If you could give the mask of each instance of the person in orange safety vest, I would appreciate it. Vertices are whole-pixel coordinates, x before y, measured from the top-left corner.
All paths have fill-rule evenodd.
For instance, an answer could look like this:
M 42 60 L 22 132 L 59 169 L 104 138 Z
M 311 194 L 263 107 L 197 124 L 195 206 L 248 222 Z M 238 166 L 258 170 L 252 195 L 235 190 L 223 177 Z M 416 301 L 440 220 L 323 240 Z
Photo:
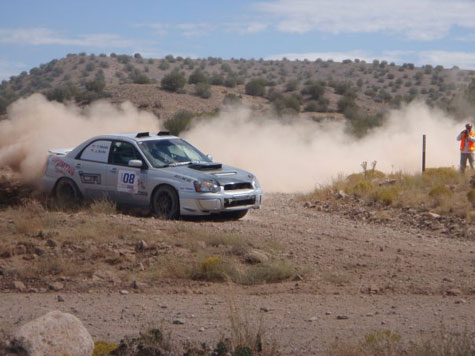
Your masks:
M 461 153 L 460 164 L 460 170 L 463 174 L 465 171 L 467 160 L 468 160 L 472 171 L 474 168 L 473 164 L 474 160 L 475 144 L 475 133 L 472 129 L 472 126 L 469 122 L 465 127 L 465 128 L 457 137 L 457 141 L 461 141 L 460 148 Z

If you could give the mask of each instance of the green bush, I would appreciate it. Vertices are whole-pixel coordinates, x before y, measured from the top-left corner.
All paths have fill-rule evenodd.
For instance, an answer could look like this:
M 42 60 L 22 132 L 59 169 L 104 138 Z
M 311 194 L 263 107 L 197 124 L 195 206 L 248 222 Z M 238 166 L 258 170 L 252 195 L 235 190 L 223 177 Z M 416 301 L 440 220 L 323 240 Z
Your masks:
M 172 72 L 166 75 L 161 81 L 161 87 L 165 90 L 173 92 L 176 92 L 184 87 L 186 83 L 186 79 L 183 73 L 182 73 L 178 71 L 172 71 Z
M 195 69 L 192 74 L 191 73 L 188 79 L 188 83 L 191 84 L 203 83 L 207 83 L 208 79 L 205 73 L 199 69 Z
M 446 185 L 440 184 L 434 187 L 429 191 L 428 195 L 432 198 L 436 200 L 442 200 L 442 199 L 451 197 L 453 193 L 452 192 Z
M 299 84 L 298 80 L 292 79 L 293 80 L 289 80 L 285 85 L 285 91 L 287 92 L 294 91 L 298 89 Z
M 198 97 L 204 98 L 206 99 L 211 97 L 212 95 L 211 88 L 210 90 L 210 85 L 206 83 L 198 83 L 196 84 L 195 85 L 195 95 L 200 96 Z
M 308 85 L 302 89 L 301 93 L 304 95 L 308 95 L 314 100 L 318 100 L 324 94 L 325 90 L 324 85 L 320 83 L 310 83 L 312 84 Z
M 210 84 L 215 85 L 220 85 L 220 86 L 224 84 L 224 77 L 222 75 L 218 74 L 213 74 L 210 79 Z
M 159 69 L 164 70 L 162 71 L 168 70 L 170 66 L 168 62 L 163 60 L 163 61 L 160 62 Z
M 148 84 L 152 83 L 152 81 L 149 77 L 142 73 L 139 73 L 133 77 L 133 83 L 138 84 Z
M 105 86 L 105 82 L 104 79 L 100 78 L 96 78 L 95 80 L 89 81 L 85 83 L 85 86 L 88 91 L 92 91 L 95 92 L 100 93 L 104 90 Z
M 257 78 L 257 79 L 250 80 L 245 86 L 245 92 L 247 95 L 256 96 L 264 96 L 266 91 L 266 82 L 265 80 L 261 78 Z
M 168 120 L 164 123 L 165 128 L 173 135 L 178 135 L 182 132 L 186 130 L 189 126 L 195 114 L 187 110 L 183 109 L 176 112 L 172 118 Z

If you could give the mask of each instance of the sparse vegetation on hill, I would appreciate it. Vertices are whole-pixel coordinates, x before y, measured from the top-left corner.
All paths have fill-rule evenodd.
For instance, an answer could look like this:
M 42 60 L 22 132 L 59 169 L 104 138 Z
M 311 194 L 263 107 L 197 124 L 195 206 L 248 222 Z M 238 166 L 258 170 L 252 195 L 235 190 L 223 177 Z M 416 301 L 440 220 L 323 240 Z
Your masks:
M 223 93 L 242 97 L 244 103 L 253 104 L 262 97 L 268 101 L 259 102 L 262 110 L 275 111 L 280 115 L 292 115 L 312 118 L 314 112 L 331 114 L 337 112 L 343 114 L 347 121 L 350 132 L 362 137 L 372 127 L 380 125 L 387 110 L 415 100 L 420 100 L 448 111 L 457 117 L 466 117 L 475 110 L 475 72 L 456 68 L 446 69 L 441 66 L 426 65 L 418 68 L 410 62 L 400 66 L 384 61 L 375 60 L 370 63 L 360 60 L 346 60 L 340 63 L 329 60 L 305 61 L 237 59 L 226 60 L 213 57 L 198 59 L 175 57 L 170 54 L 161 59 L 144 58 L 138 52 L 132 56 L 115 54 L 88 55 L 82 53 L 70 54 L 59 60 L 55 59 L 11 78 L 0 85 L 0 115 L 5 114 L 8 105 L 16 99 L 37 92 L 45 93 L 50 100 L 64 101 L 73 100 L 82 105 L 110 95 L 113 101 L 134 100 L 124 85 L 132 83 L 153 86 L 154 90 L 163 90 L 170 93 L 196 97 L 206 100 L 207 109 L 198 111 L 194 109 L 195 114 L 218 110 L 223 98 L 212 100 L 215 87 L 222 87 Z M 161 102 L 161 107 L 143 106 L 141 102 L 135 103 L 143 109 L 149 110 L 162 117 L 162 111 L 166 118 L 170 118 L 169 112 L 189 108 L 176 106 L 167 111 L 168 102 L 173 103 L 170 96 L 167 102 Z

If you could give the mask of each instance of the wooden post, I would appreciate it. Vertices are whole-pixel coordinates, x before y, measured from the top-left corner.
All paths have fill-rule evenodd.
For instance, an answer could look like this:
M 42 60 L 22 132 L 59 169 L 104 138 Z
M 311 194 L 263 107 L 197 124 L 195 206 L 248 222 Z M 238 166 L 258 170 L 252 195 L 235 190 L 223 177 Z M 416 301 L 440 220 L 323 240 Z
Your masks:
M 422 156 L 422 173 L 426 172 L 425 171 L 426 161 L 426 136 L 427 135 L 423 134 L 423 139 Z

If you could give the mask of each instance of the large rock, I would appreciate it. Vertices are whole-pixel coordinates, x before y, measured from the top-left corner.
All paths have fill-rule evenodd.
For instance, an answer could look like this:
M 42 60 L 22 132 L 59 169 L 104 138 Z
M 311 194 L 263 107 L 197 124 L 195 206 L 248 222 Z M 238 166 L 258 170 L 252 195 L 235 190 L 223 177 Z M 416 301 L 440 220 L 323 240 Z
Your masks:
M 78 318 L 71 314 L 65 313 L 58 311 L 52 311 L 39 318 L 22 325 L 13 336 L 12 345 L 16 348 L 24 349 L 29 356 L 51 356 L 58 355 L 91 356 L 94 348 L 94 343 L 92 337 Z

